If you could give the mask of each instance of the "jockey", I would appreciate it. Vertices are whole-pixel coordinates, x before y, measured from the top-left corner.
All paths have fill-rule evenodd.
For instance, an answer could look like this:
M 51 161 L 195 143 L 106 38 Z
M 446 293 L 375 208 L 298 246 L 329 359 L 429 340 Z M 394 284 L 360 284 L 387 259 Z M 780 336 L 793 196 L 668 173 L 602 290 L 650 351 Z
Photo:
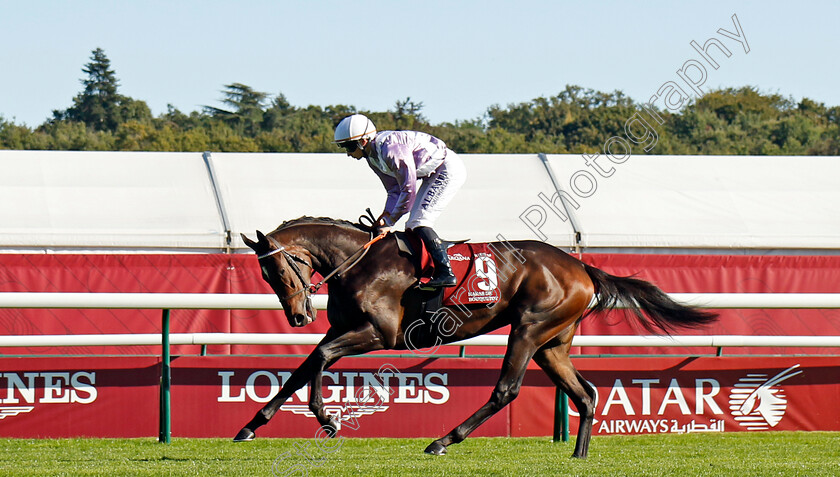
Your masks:
M 420 237 L 429 251 L 434 263 L 435 271 L 431 280 L 426 286 L 435 288 L 455 286 L 457 282 L 451 268 L 445 246 L 433 229 L 434 222 L 465 181 L 466 170 L 460 158 L 439 139 L 423 132 L 411 131 L 377 131 L 370 119 L 360 114 L 354 114 L 343 119 L 336 128 L 334 142 L 345 149 L 348 155 L 358 160 L 364 157 L 370 167 L 380 179 L 388 194 L 384 210 L 375 224 L 380 231 L 390 231 L 394 224 L 405 214 L 410 214 L 405 228 L 412 229 Z

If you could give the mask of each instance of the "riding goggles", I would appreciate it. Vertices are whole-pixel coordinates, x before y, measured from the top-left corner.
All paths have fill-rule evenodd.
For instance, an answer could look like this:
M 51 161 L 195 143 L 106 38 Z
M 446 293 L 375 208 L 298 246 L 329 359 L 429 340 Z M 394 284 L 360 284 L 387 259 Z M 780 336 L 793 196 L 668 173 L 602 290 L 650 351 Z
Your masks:
M 351 153 L 355 151 L 358 147 L 358 142 L 356 141 L 347 141 L 338 144 L 340 148 L 341 147 L 343 148 L 348 152 L 346 153 Z

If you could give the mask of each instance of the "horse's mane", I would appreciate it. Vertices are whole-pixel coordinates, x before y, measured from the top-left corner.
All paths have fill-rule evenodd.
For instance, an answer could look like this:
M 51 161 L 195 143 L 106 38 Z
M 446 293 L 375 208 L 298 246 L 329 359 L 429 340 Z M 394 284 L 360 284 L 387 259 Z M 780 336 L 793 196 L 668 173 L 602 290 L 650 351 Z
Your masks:
M 360 223 L 355 223 L 347 220 L 330 218 L 328 217 L 317 217 L 303 216 L 296 219 L 292 219 L 284 222 L 273 231 L 277 232 L 296 225 L 317 224 L 331 225 L 358 230 L 366 232 L 371 232 L 370 228 Z

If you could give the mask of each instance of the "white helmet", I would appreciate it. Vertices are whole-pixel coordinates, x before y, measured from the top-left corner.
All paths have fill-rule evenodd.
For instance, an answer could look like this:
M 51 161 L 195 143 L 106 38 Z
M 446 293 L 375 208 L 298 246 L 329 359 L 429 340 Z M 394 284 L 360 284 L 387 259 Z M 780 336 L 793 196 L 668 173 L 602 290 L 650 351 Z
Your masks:
M 343 118 L 335 129 L 334 142 L 338 144 L 350 141 L 357 141 L 363 138 L 370 139 L 374 137 L 377 131 L 371 120 L 365 116 L 360 114 L 356 114 Z

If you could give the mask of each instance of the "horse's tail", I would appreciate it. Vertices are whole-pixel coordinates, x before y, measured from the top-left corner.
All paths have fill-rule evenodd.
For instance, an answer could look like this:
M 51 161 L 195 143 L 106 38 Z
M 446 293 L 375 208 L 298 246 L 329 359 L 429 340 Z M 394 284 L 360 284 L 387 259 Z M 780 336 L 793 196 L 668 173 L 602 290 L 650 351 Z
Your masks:
M 643 328 L 652 333 L 664 332 L 669 333 L 679 328 L 698 328 L 709 324 L 717 319 L 717 314 L 681 304 L 675 301 L 659 288 L 649 282 L 636 278 L 614 276 L 584 263 L 585 270 L 594 284 L 597 301 L 590 309 L 587 314 L 609 311 L 621 305 L 629 310 Z

